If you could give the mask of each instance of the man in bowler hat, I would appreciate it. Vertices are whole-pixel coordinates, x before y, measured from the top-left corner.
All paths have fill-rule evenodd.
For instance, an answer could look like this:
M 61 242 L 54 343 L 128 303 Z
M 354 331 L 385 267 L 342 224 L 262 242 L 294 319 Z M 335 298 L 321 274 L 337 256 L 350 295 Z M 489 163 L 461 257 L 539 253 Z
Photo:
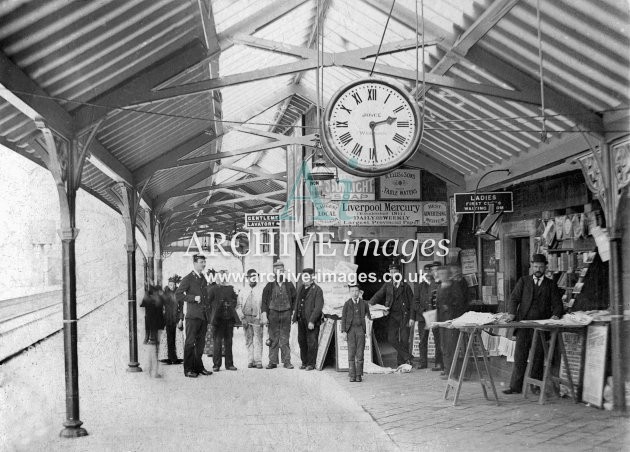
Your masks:
M 323 308 L 324 304 L 323 291 L 315 282 L 315 271 L 311 268 L 305 268 L 302 272 L 302 283 L 297 291 L 296 309 L 293 314 L 293 323 L 298 322 L 298 340 L 302 364 L 300 369 L 304 369 L 309 371 L 315 369 L 318 346 L 318 341 Z
M 508 305 L 509 320 L 523 321 L 545 319 L 558 319 L 563 313 L 563 306 L 559 289 L 554 281 L 545 277 L 547 258 L 542 254 L 534 254 L 532 258 L 532 266 L 533 274 L 519 279 L 511 295 Z M 521 393 L 534 329 L 528 328 L 516 330 L 516 343 L 514 357 L 514 365 L 509 389 L 503 390 L 505 394 Z M 542 344 L 539 340 L 534 354 L 532 366 L 532 378 L 541 380 L 543 375 L 544 357 Z M 535 388 L 534 393 L 538 392 L 538 388 Z

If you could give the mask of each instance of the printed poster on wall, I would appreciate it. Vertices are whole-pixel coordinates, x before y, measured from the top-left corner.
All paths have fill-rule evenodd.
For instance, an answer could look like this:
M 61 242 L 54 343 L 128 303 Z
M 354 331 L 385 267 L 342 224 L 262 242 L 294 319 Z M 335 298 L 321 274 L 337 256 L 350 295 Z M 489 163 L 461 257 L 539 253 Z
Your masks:
M 375 200 L 375 178 L 363 178 L 349 174 L 339 170 L 339 178 L 335 179 L 320 181 L 316 187 L 320 194 L 320 196 L 326 200 L 336 200 L 340 201 L 345 200 L 360 201 Z
M 608 325 L 588 325 L 584 366 L 584 372 L 582 400 L 601 408 L 603 402 L 603 393 L 605 382 L 605 377 L 608 337 Z
M 462 274 L 464 275 L 477 273 L 477 263 L 476 250 L 472 249 L 466 249 L 461 251 L 460 255 L 462 268 Z
M 419 200 L 421 195 L 420 170 L 406 169 L 399 169 L 379 177 L 379 198 L 384 200 L 389 199 L 400 200 L 398 199 Z
M 325 217 L 315 217 L 314 226 L 427 226 L 446 225 L 446 202 L 415 202 L 393 201 L 361 201 L 349 202 L 331 201 L 324 204 Z M 440 219 L 439 212 L 443 210 L 445 216 Z M 428 213 L 427 221 L 424 220 L 424 212 Z

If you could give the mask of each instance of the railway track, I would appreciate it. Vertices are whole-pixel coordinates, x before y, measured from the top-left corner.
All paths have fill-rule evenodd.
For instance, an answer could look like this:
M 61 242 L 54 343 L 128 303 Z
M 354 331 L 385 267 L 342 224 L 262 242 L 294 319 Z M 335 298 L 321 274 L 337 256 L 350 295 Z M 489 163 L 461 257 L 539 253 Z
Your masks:
M 38 296 L 29 296 L 27 301 L 16 302 L 15 299 L 0 302 L 0 365 L 20 354 L 32 346 L 50 337 L 63 329 L 61 318 L 62 309 L 61 290 L 42 294 Z M 78 319 L 85 317 L 109 302 L 118 298 L 125 294 L 127 290 L 122 290 L 113 296 L 106 299 L 102 296 L 103 292 L 101 290 L 79 295 L 77 302 L 78 306 L 89 307 L 78 314 Z M 59 316 L 58 320 L 52 316 Z

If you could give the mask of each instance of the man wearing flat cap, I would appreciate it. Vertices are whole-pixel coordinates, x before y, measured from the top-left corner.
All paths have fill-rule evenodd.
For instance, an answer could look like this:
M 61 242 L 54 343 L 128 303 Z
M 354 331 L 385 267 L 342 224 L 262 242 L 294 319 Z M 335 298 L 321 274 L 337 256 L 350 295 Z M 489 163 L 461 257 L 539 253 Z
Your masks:
M 176 295 L 178 302 L 186 302 L 185 325 L 184 366 L 184 373 L 186 377 L 195 378 L 199 375 L 209 375 L 213 373 L 204 368 L 202 357 L 205 344 L 205 337 L 208 325 L 210 306 L 206 289 L 207 283 L 203 272 L 206 265 L 205 256 L 197 254 L 193 256 L 194 269 L 182 279 L 180 286 L 176 289 Z M 185 317 L 181 313 L 180 318 Z
M 267 283 L 263 291 L 262 303 L 263 319 L 263 324 L 269 323 L 268 329 L 270 342 L 269 351 L 269 363 L 266 369 L 273 369 L 277 367 L 279 363 L 279 350 L 281 350 L 284 367 L 288 369 L 293 369 L 294 367 L 291 363 L 290 348 L 289 343 L 292 313 L 295 308 L 296 294 L 296 289 L 292 282 L 288 281 L 284 273 L 284 265 L 281 261 L 277 261 L 273 264 L 274 280 Z
M 248 355 L 248 368 L 253 368 L 262 369 L 262 352 L 263 326 L 261 323 L 263 286 L 258 280 L 259 276 L 255 269 L 251 269 L 247 271 L 247 286 L 238 294 L 237 312 L 240 318 L 243 327 Z
M 408 325 L 410 316 L 410 308 L 413 302 L 413 292 L 408 283 L 402 281 L 402 276 L 400 272 L 400 266 L 396 263 L 389 265 L 389 278 L 374 295 L 368 302 L 370 305 L 379 304 L 384 304 L 389 310 L 386 320 L 387 342 L 397 351 L 397 366 L 406 363 L 410 364 L 412 356 L 409 352 L 409 329 Z
M 521 277 L 518 281 L 510 297 L 508 306 L 509 320 L 521 321 L 547 319 L 558 319 L 563 313 L 563 308 L 560 291 L 554 281 L 545 277 L 547 258 L 542 254 L 534 254 L 532 258 L 532 275 Z M 503 390 L 505 394 L 521 393 L 523 389 L 523 382 L 526 369 L 529 351 L 533 336 L 533 328 L 516 329 L 516 343 L 514 357 L 514 365 L 509 389 Z M 538 341 L 533 359 L 531 377 L 542 381 L 543 374 L 544 358 L 542 342 Z
M 300 369 L 311 370 L 315 368 L 317 353 L 320 327 L 324 302 L 322 289 L 315 282 L 315 271 L 311 268 L 305 268 L 302 272 L 302 283 L 297 293 L 296 308 L 293 315 L 293 322 L 298 322 L 298 340 L 302 364 Z

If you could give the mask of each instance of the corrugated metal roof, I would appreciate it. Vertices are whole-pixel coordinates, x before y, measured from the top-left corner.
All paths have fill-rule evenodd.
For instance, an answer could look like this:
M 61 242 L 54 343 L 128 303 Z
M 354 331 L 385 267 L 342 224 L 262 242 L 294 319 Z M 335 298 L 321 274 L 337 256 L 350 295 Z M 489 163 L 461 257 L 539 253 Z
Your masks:
M 105 0 L 92 2 L 53 0 L 46 2 L 5 2 L 0 13 L 0 50 L 71 113 L 83 102 L 92 100 L 197 39 L 201 25 L 198 8 L 189 0 Z M 292 74 L 227 87 L 213 93 L 202 93 L 136 107 L 133 111 L 112 111 L 96 136 L 100 143 L 132 173 L 199 134 L 221 135 L 180 158 L 197 157 L 266 143 L 269 139 L 232 130 L 241 121 L 249 128 L 289 134 L 313 104 L 297 94 L 272 106 L 265 105 L 271 95 L 296 82 L 315 93 L 315 70 L 298 77 Z M 545 85 L 598 112 L 629 104 L 629 81 L 630 15 L 627 1 L 549 0 L 541 1 Z M 540 109 L 532 105 L 460 91 L 433 88 L 428 91 L 423 150 L 466 176 L 540 145 Z M 391 1 L 350 2 L 346 0 L 330 0 L 323 14 L 324 51 L 340 52 L 379 44 Z M 521 0 L 474 46 L 501 59 L 538 80 L 538 50 L 535 0 Z M 253 178 L 252 169 L 272 173 L 286 171 L 286 149 L 277 148 L 223 159 L 220 163 L 233 166 L 210 175 L 211 162 L 156 171 L 146 189 L 151 199 L 194 177 L 198 181 L 192 188 Z M 454 42 L 493 3 L 489 0 L 435 0 L 425 3 L 425 20 L 449 42 Z M 318 1 L 308 0 L 255 32 L 253 36 L 296 46 L 312 45 Z M 219 77 L 291 63 L 298 58 L 236 44 L 221 52 L 218 61 Z M 258 20 L 275 0 L 212 0 L 215 27 L 219 35 L 242 21 Z M 29 140 L 40 135 L 32 121 L 0 98 L 0 136 L 11 145 L 26 149 Z M 510 82 L 492 67 L 481 67 L 463 58 L 446 72 L 449 77 L 511 89 Z M 415 38 L 414 9 L 419 6 L 418 0 L 397 0 L 396 9 L 406 10 L 406 21 L 395 15 L 390 22 L 383 43 Z M 367 73 L 331 66 L 323 71 L 324 103 L 343 85 Z M 83 186 L 111 204 L 109 188 L 113 181 L 88 161 L 83 178 Z M 573 129 L 581 120 L 571 112 L 547 108 L 547 128 L 551 134 Z M 418 64 L 415 49 L 378 57 L 378 63 L 414 70 Z M 210 75 L 208 64 L 199 64 L 162 85 L 175 86 L 207 79 Z M 284 185 L 275 181 L 248 182 L 241 190 L 253 194 L 279 191 Z M 447 46 L 443 43 L 425 48 L 426 71 L 431 71 L 445 54 Z M 168 199 L 163 211 L 203 197 L 203 193 Z M 270 205 L 258 200 L 239 204 L 241 212 Z M 227 200 L 232 195 L 214 191 L 210 200 Z M 235 218 L 237 213 L 228 211 L 226 218 Z M 220 128 L 213 120 L 227 121 Z M 410 90 L 415 82 L 403 82 Z

